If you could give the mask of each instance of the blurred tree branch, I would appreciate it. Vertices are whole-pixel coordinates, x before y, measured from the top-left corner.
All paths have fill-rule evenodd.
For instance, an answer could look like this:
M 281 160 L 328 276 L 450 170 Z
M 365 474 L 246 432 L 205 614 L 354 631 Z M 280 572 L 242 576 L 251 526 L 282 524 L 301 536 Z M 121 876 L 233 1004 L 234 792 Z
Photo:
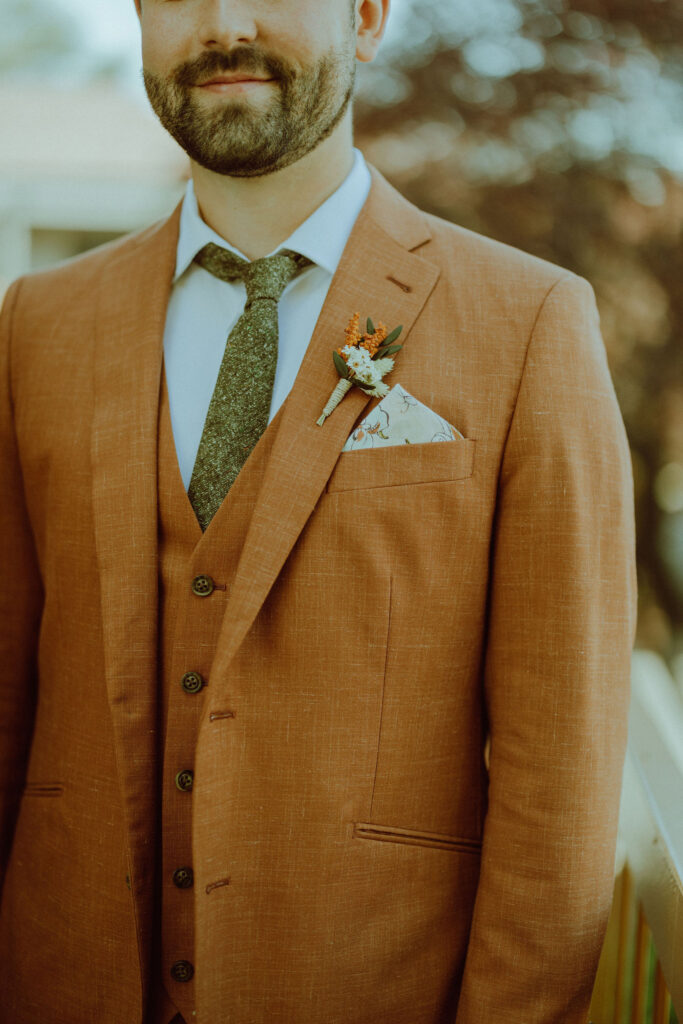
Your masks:
M 368 69 L 360 69 L 355 109 L 356 141 L 374 163 L 413 201 L 431 212 L 560 264 L 588 278 L 596 290 L 609 361 L 632 447 L 636 488 L 641 609 L 639 642 L 673 655 L 677 643 L 683 646 L 683 573 L 680 569 L 683 528 L 683 254 L 681 243 L 683 220 L 683 7 L 678 0 L 525 0 L 451 0 L 448 7 L 434 0 L 414 0 L 401 38 Z

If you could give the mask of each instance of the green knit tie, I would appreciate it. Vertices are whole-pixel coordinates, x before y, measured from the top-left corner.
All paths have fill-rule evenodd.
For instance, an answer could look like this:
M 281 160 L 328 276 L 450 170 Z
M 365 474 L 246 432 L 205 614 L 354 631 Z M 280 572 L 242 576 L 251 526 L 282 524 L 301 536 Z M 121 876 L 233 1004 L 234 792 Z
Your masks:
M 228 281 L 242 278 L 246 284 L 247 299 L 244 311 L 229 334 L 214 390 L 208 410 L 188 490 L 188 496 L 203 531 L 207 528 L 243 465 L 267 426 L 274 383 L 278 351 L 278 302 L 287 284 L 313 261 L 288 249 L 279 250 L 275 255 L 249 262 L 231 251 L 209 242 L 194 256 L 195 262 L 220 279 Z

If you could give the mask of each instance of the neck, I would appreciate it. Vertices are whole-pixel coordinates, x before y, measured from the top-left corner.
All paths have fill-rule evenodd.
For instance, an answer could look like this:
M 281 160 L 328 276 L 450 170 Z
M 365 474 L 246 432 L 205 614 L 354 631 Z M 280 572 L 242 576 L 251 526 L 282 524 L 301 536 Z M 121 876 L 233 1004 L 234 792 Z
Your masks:
M 265 256 L 276 248 L 328 198 L 343 182 L 354 165 L 352 123 L 349 111 L 337 128 L 312 151 L 296 162 L 276 172 L 258 177 L 232 177 L 214 173 L 192 162 L 192 175 L 200 215 L 213 230 L 251 260 Z

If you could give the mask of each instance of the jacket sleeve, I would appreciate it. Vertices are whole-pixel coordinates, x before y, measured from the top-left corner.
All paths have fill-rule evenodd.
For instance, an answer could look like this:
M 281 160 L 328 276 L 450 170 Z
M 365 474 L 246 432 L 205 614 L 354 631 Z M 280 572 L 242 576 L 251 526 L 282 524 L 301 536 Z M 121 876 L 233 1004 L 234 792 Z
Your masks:
M 11 388 L 10 347 L 14 311 L 21 285 L 20 280 L 9 289 L 0 313 L 0 493 L 2 497 L 0 504 L 0 662 L 2 669 L 0 676 L 0 890 L 1 892 L 26 772 L 35 708 L 37 673 L 37 645 L 43 593 L 32 533 L 28 517 L 14 423 Z
M 637 611 L 633 483 L 629 446 L 607 363 L 593 291 L 584 279 L 566 274 L 547 294 L 531 335 L 501 467 L 492 552 L 484 684 L 490 736 L 488 806 L 484 826 L 481 868 L 456 1021 L 464 1024 L 587 1024 L 593 985 L 612 900 L 617 829 L 630 693 L 630 665 Z

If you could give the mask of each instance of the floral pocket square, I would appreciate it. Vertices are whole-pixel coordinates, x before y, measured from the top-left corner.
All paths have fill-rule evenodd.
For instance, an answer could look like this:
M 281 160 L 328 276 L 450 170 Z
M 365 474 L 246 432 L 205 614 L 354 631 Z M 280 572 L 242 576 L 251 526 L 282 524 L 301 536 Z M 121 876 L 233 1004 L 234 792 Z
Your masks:
M 396 384 L 390 390 L 353 431 L 344 444 L 341 452 L 407 443 L 425 443 L 452 440 L 465 437 L 445 419 L 416 399 L 400 385 Z

